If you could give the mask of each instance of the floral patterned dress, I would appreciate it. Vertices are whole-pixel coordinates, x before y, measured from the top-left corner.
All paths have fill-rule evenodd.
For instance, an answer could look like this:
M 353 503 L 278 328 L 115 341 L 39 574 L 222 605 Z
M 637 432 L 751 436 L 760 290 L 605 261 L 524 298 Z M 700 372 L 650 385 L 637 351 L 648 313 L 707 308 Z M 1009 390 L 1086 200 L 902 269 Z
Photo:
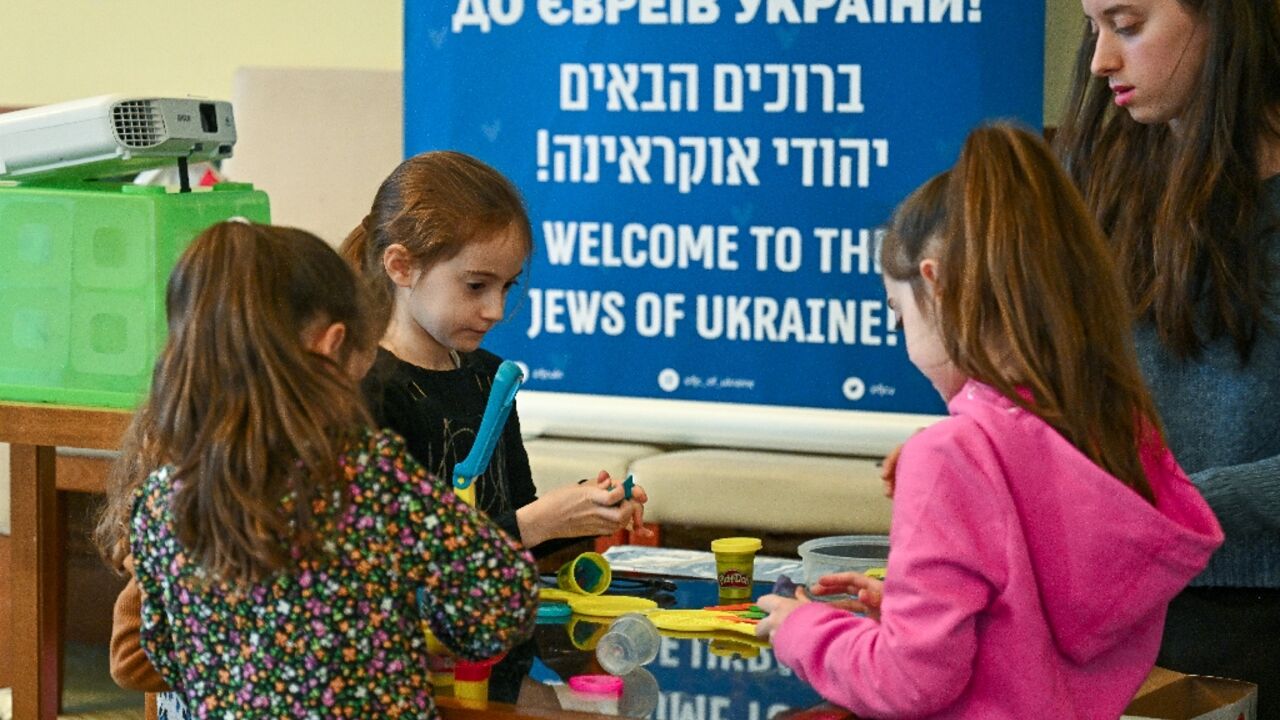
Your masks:
M 537 573 L 529 558 L 500 530 L 454 495 L 451 484 L 431 478 L 405 451 L 402 438 L 388 431 L 368 431 L 339 459 L 347 480 L 347 504 L 339 517 L 334 502 L 316 500 L 316 516 L 322 518 L 323 551 L 313 559 L 297 559 L 294 571 L 243 587 L 210 580 L 188 557 L 174 534 L 170 503 L 175 486 L 169 467 L 154 472 L 141 487 L 133 511 L 131 541 L 142 599 L 141 644 L 162 676 L 185 700 L 188 712 L 195 717 L 392 718 L 436 717 L 428 676 L 424 624 L 460 657 L 478 659 L 495 656 L 532 632 L 537 599 Z M 425 600 L 420 607 L 414 597 L 421 586 Z

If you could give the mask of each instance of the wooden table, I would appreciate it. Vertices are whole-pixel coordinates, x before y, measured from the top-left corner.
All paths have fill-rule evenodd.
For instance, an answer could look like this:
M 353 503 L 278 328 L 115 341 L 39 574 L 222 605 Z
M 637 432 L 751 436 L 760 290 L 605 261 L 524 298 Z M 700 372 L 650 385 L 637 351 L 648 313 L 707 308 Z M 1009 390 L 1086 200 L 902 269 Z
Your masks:
M 56 447 L 108 450 L 117 449 L 133 413 L 128 411 L 2 401 L 0 405 L 0 442 L 10 443 L 12 645 L 13 649 L 13 717 L 37 720 L 55 720 L 59 709 L 61 689 L 61 531 L 57 497 L 58 489 L 101 490 L 74 473 L 79 465 L 73 460 L 58 460 Z M 71 483 L 58 480 L 60 464 L 64 474 Z

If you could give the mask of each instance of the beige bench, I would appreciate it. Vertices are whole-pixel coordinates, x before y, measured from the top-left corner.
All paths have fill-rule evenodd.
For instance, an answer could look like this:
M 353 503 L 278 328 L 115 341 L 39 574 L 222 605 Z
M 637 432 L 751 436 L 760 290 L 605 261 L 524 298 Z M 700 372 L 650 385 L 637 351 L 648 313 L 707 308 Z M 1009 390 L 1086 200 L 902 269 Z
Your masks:
M 721 534 L 725 531 L 796 539 L 811 536 L 846 534 L 887 534 L 891 503 L 883 496 L 879 470 L 874 459 L 772 451 L 753 451 L 722 449 L 687 449 L 665 450 L 656 445 L 595 440 L 541 437 L 525 440 L 535 484 L 541 494 L 606 469 L 616 479 L 631 473 L 650 495 L 645 513 L 646 525 L 659 531 L 659 536 L 646 541 L 624 532 L 597 542 L 597 550 L 619 543 L 635 543 L 702 546 L 707 534 Z
M 644 486 L 650 496 L 645 515 L 656 523 L 748 529 L 752 531 L 819 535 L 828 534 L 887 534 L 892 505 L 884 496 L 878 467 L 874 460 L 846 457 L 717 449 L 695 449 L 666 453 L 639 459 L 630 467 L 636 481 Z
M 526 439 L 525 443 L 536 488 L 541 495 L 558 487 L 574 483 L 584 478 L 593 478 L 603 469 L 620 482 L 624 479 L 635 461 L 662 451 L 655 445 L 603 441 L 547 438 Z

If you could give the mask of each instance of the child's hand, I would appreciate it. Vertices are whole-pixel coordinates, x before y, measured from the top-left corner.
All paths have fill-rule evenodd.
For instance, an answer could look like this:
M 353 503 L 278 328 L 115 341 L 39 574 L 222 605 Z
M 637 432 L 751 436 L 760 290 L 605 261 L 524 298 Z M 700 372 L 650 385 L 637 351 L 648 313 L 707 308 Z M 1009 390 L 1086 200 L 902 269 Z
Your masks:
M 644 505 L 648 500 L 647 493 L 642 486 L 633 483 L 631 497 L 628 502 L 631 506 L 632 513 L 631 518 L 626 527 L 631 530 L 640 538 L 654 538 L 654 532 L 643 524 Z M 597 484 L 607 488 L 611 487 L 614 483 L 607 471 L 601 470 L 596 479 Z
M 610 488 L 609 475 L 602 472 L 596 481 L 559 487 L 516 511 L 522 538 L 526 546 L 532 547 L 550 539 L 568 537 L 610 535 L 632 523 L 637 514 L 635 502 L 624 499 L 625 491 L 621 485 Z
M 892 499 L 894 495 L 896 487 L 896 469 L 904 443 L 894 447 L 886 457 L 880 462 L 881 470 L 881 476 L 883 483 L 883 488 L 885 496 Z M 919 428 L 913 432 L 913 435 L 920 432 L 925 428 Z
M 523 542 L 526 547 L 533 547 L 547 540 L 566 537 L 610 535 L 621 529 L 631 528 L 641 537 L 652 537 L 654 532 L 643 525 L 643 505 L 648 499 L 643 487 L 632 484 L 632 499 L 625 499 L 626 490 L 621 483 L 614 483 L 607 471 L 601 471 L 593 483 L 585 480 L 577 484 L 559 487 L 542 496 L 537 500 L 517 510 L 517 520 Z
M 896 466 L 903 446 L 900 444 L 893 448 L 890 452 L 883 460 L 881 466 L 881 476 L 883 483 L 883 490 L 886 497 L 892 499 L 894 494 L 896 482 Z
M 621 486 L 610 488 L 607 483 L 601 483 L 592 488 L 590 484 L 571 488 L 579 492 L 565 492 L 563 498 L 557 497 L 564 502 L 560 508 L 565 524 L 576 529 L 571 535 L 602 535 L 611 534 L 624 527 L 630 522 L 633 515 L 633 503 L 625 500 L 625 491 Z
M 632 483 L 631 499 L 625 499 L 625 489 L 622 484 L 616 483 L 606 470 L 600 470 L 595 481 L 596 485 L 607 490 L 616 490 L 615 485 L 623 489 L 623 502 L 630 506 L 631 515 L 624 527 L 633 531 L 641 538 L 650 538 L 654 536 L 654 532 L 643 524 L 644 505 L 648 500 L 647 493 L 642 486 Z
M 848 594 L 857 598 L 831 603 L 840 608 L 863 613 L 868 617 L 878 622 L 880 618 L 880 610 L 883 594 L 883 581 L 856 572 L 844 572 L 822 576 L 812 590 L 814 595 Z
M 792 611 L 811 601 L 803 588 L 797 588 L 796 598 L 788 598 L 773 594 L 768 594 L 761 597 L 755 603 L 759 608 L 769 614 L 756 625 L 755 632 L 758 637 L 772 641 L 774 632 L 780 627 Z

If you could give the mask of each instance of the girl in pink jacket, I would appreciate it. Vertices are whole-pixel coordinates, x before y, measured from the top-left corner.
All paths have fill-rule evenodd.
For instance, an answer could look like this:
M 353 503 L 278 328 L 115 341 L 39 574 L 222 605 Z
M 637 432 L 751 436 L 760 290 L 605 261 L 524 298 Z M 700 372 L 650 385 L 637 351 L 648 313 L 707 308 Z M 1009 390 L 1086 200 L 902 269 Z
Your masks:
M 828 699 L 865 717 L 1118 718 L 1155 661 L 1168 601 L 1203 568 L 1223 537 L 1215 517 L 1169 453 L 1130 343 L 1129 310 L 1102 235 L 1043 140 L 1011 125 L 996 124 L 971 133 L 955 166 L 915 191 L 897 210 L 881 251 L 888 301 L 900 316 L 910 358 L 947 400 L 950 416 L 910 438 L 897 460 L 889 562 L 884 586 L 851 572 L 828 576 L 812 589 L 815 594 L 857 593 L 862 603 L 826 603 L 768 595 L 757 602 L 770 613 L 758 630 L 772 639 L 777 656 Z

